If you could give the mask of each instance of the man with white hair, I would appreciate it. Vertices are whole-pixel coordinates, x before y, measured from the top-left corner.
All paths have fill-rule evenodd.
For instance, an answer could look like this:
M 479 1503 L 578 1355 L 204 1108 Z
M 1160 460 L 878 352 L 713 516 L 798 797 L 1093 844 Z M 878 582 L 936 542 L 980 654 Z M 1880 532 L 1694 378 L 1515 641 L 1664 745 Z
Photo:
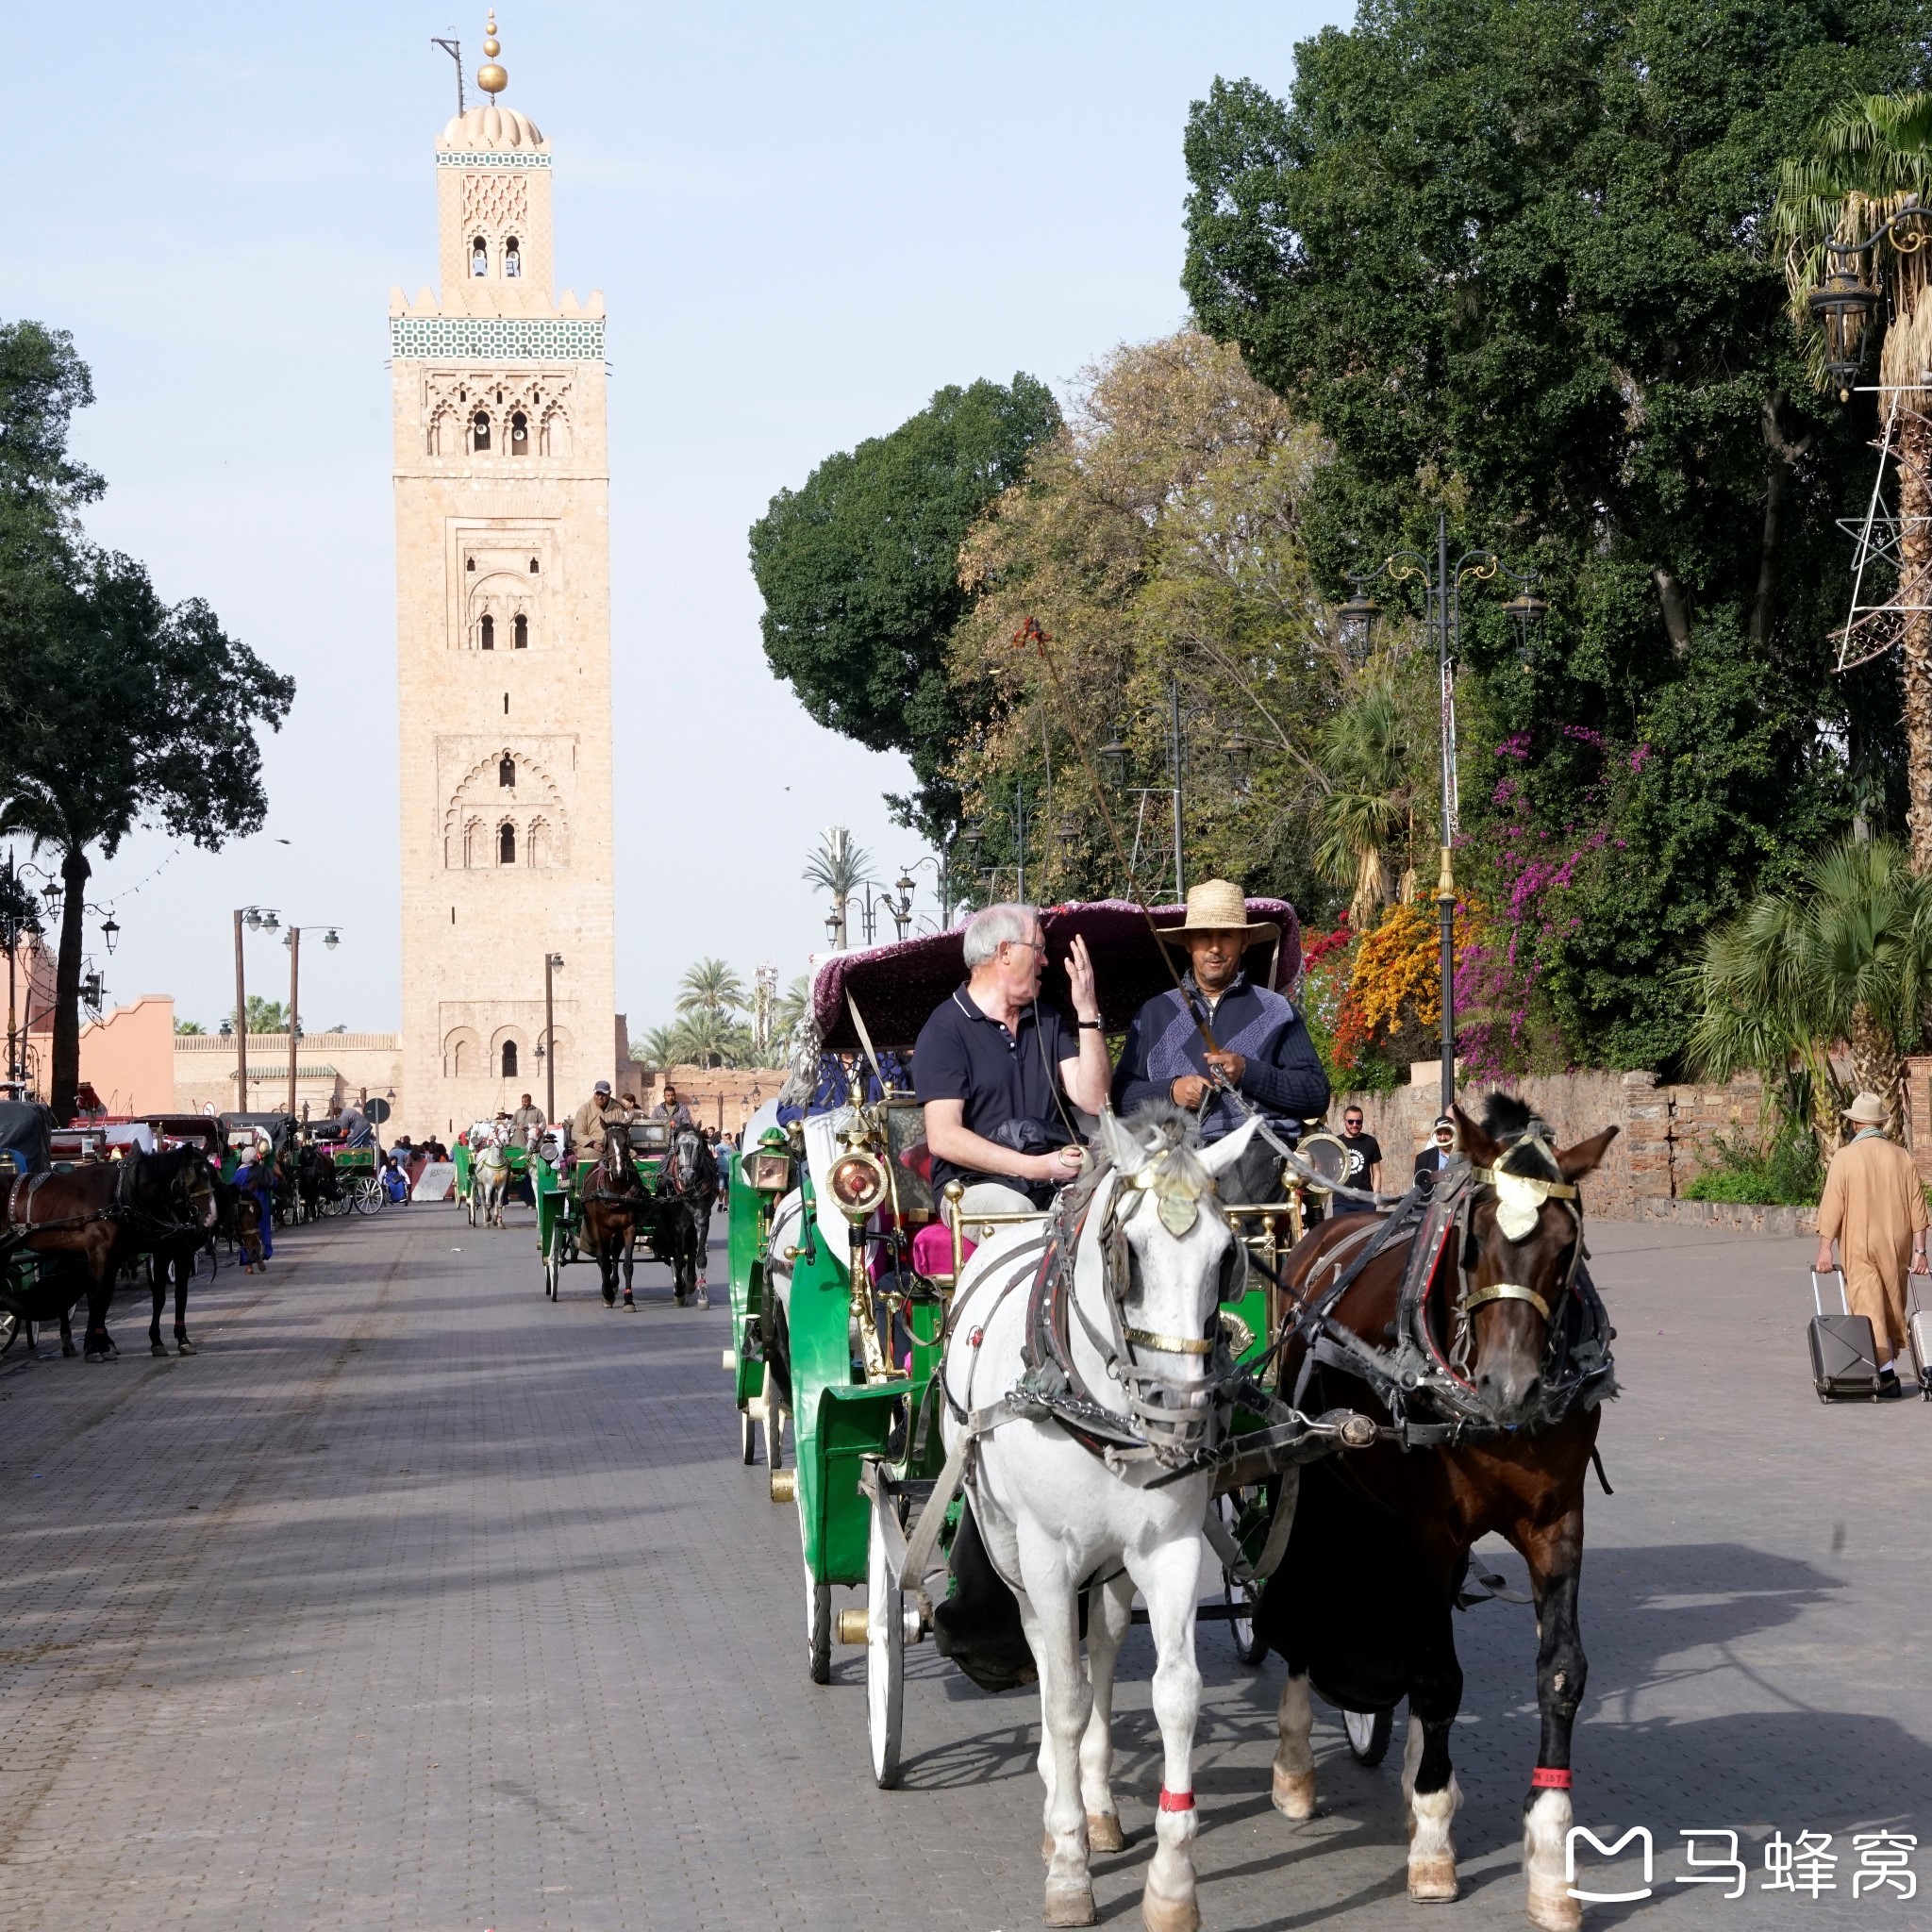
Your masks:
M 1076 1019 L 1073 1024 L 1038 996 L 1047 959 L 1040 916 L 1031 905 L 998 904 L 975 913 L 964 931 L 967 982 L 936 1009 L 918 1037 L 912 1071 L 924 1115 L 936 1189 L 956 1178 L 967 1184 L 963 1206 L 968 1213 L 1025 1212 L 1046 1206 L 1055 1191 L 1079 1173 L 1082 1158 L 1071 1108 L 1097 1115 L 1106 1105 L 1110 1073 L 1091 960 L 1083 939 L 1074 939 L 1064 966 Z

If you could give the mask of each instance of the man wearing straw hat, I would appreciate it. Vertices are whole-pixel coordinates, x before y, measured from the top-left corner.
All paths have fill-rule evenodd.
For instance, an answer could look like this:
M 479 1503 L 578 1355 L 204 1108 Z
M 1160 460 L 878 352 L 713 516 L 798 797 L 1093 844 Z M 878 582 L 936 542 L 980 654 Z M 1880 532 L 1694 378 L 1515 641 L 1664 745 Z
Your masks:
M 1293 1141 L 1303 1120 L 1321 1117 L 1330 1102 L 1330 1085 L 1298 1013 L 1282 994 L 1249 981 L 1241 966 L 1247 947 L 1281 936 L 1275 924 L 1250 922 L 1244 897 L 1236 884 L 1211 879 L 1189 891 L 1183 924 L 1163 936 L 1186 950 L 1190 961 L 1181 991 L 1168 990 L 1143 1004 L 1127 1033 L 1112 1088 L 1113 1106 L 1121 1114 L 1150 1099 L 1164 1097 L 1200 1116 L 1202 1140 L 1209 1142 L 1233 1131 L 1248 1116 L 1212 1077 L 1217 1074 Z M 1219 1048 L 1210 1054 L 1202 1036 L 1199 1020 L 1206 1019 Z
M 1927 1273 L 1927 1228 L 1931 1219 L 1910 1154 L 1885 1136 L 1886 1105 L 1876 1094 L 1859 1093 L 1843 1116 L 1857 1131 L 1831 1158 L 1819 1212 L 1816 1272 L 1832 1272 L 1832 1242 L 1837 1240 L 1849 1311 L 1870 1319 L 1875 1342 L 1882 1397 L 1901 1394 L 1894 1360 L 1907 1342 L 1906 1275 Z

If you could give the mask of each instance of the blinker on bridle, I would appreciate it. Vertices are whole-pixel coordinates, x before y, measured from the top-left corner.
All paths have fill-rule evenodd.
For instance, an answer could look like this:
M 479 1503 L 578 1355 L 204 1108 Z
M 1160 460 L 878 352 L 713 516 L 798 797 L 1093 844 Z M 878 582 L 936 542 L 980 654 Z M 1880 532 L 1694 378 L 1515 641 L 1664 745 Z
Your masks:
M 1501 1166 L 1472 1169 L 1474 1184 L 1492 1188 L 1498 1196 L 1497 1221 L 1502 1232 L 1513 1245 L 1524 1241 L 1534 1228 L 1544 1202 L 1552 1198 L 1574 1204 L 1580 1198 L 1575 1185 L 1509 1171 Z M 1542 1295 L 1523 1284 L 1501 1282 L 1469 1291 L 1462 1299 L 1461 1311 L 1464 1321 L 1474 1308 L 1496 1301 L 1519 1301 L 1532 1305 L 1548 1324 L 1552 1317 L 1551 1307 Z M 1557 1164 L 1554 1151 L 1541 1134 L 1531 1134 L 1514 1143 L 1514 1147 L 1539 1148 L 1554 1166 Z M 1580 1208 L 1570 1208 L 1580 1225 Z

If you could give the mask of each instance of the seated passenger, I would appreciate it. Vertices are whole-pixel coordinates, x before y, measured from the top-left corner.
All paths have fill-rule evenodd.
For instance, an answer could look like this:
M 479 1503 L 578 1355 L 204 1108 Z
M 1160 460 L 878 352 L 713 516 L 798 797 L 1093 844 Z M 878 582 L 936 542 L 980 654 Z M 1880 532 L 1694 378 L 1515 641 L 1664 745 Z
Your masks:
M 923 1108 L 935 1191 L 956 1177 L 967 1185 L 962 1206 L 968 1213 L 1027 1212 L 1047 1206 L 1054 1192 L 1079 1172 L 1082 1158 L 1070 1107 L 1096 1115 L 1107 1103 L 1108 1064 L 1091 960 L 1084 941 L 1076 936 L 1065 964 L 1077 1024 L 1038 998 L 1046 958 L 1039 914 L 1031 906 L 1000 903 L 977 912 L 965 928 L 963 956 L 970 978 L 932 1013 L 920 1035 L 912 1057 L 916 1091 Z
M 1217 1141 L 1241 1124 L 1247 1116 L 1210 1076 L 1210 1070 L 1248 1099 L 1290 1146 L 1297 1142 L 1302 1119 L 1321 1117 L 1330 1102 L 1329 1082 L 1302 1021 L 1290 1002 L 1276 991 L 1250 983 L 1241 969 L 1244 949 L 1258 940 L 1280 937 L 1277 925 L 1248 921 L 1246 902 L 1237 885 L 1213 879 L 1189 891 L 1185 922 L 1171 933 L 1191 960 L 1179 991 L 1170 990 L 1147 1001 L 1128 1029 L 1112 1089 L 1114 1108 L 1123 1115 L 1150 1099 L 1164 1097 L 1199 1116 L 1203 1142 Z M 1209 1054 L 1188 994 L 1221 1048 Z
M 868 1057 L 825 1051 L 820 1055 L 815 1083 L 808 1101 L 782 1100 L 775 1114 L 779 1124 L 788 1126 L 799 1121 L 853 1106 L 873 1104 L 884 1097 L 878 1077 Z M 914 1091 L 908 1058 L 889 1048 L 879 1055 L 879 1071 L 883 1073 L 888 1088 L 896 1093 Z

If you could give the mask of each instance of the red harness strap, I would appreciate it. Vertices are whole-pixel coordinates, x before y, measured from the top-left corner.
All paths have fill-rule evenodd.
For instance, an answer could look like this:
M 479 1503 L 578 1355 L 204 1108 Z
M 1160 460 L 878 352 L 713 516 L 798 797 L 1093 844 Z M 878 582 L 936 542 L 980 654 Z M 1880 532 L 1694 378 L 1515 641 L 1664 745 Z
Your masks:
M 1553 1768 L 1539 1766 L 1533 1770 L 1531 1781 L 1532 1789 L 1570 1790 L 1573 1787 L 1573 1774 L 1569 1768 Z

